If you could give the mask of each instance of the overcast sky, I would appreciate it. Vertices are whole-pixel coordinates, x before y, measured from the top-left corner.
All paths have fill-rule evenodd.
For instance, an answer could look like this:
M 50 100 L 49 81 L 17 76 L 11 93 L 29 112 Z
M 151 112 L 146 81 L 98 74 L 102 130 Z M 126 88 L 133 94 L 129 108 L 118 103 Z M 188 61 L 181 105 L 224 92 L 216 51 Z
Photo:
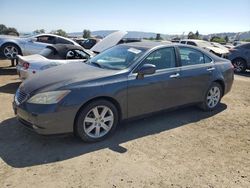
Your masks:
M 14 27 L 23 32 L 30 32 L 36 29 L 44 29 L 48 32 L 61 28 L 67 32 L 76 32 L 84 29 L 97 30 L 123 30 L 138 31 L 155 32 L 167 34 L 178 34 L 191 31 L 195 32 L 197 30 L 203 34 L 222 32 L 238 32 L 250 30 L 250 0 L 172 0 L 174 1 L 165 0 L 75 0 L 0 0 L 0 23 L 4 24 L 9 27 Z

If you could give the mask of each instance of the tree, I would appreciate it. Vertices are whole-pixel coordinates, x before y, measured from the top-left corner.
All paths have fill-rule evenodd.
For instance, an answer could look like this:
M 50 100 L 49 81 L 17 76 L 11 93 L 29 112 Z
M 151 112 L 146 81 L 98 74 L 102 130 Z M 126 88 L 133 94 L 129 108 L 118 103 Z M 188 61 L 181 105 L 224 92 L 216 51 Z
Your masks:
M 83 38 L 90 38 L 91 36 L 91 31 L 89 30 L 85 30 L 87 29 L 83 30 Z
M 59 29 L 55 31 L 50 32 L 53 34 L 59 35 L 60 36 L 67 37 L 67 33 L 63 30 L 61 29 Z
M 230 40 L 229 39 L 228 36 L 225 36 L 224 41 L 225 39 L 226 43 Z
M 196 38 L 199 39 L 199 34 L 198 29 L 195 34 Z
M 217 36 L 213 36 L 210 41 L 211 42 L 224 43 L 227 41 L 223 38 Z
M 191 31 L 190 33 L 189 31 L 188 38 L 189 39 L 199 39 L 199 33 L 197 30 L 195 34 Z
M 4 34 L 4 32 L 7 28 L 4 24 L 0 24 L 0 34 Z
M 8 35 L 12 35 L 19 36 L 19 33 L 18 32 L 15 28 L 11 27 L 7 27 L 9 28 L 5 29 L 3 34 Z
M 157 35 L 156 33 L 156 37 L 155 40 L 162 40 L 164 39 L 160 36 L 162 35 L 158 33 Z
M 35 34 L 40 34 L 45 33 L 45 30 L 43 29 L 38 29 L 32 32 Z
M 6 27 L 4 24 L 0 24 L 0 34 L 9 35 L 14 35 L 19 36 L 19 34 L 17 30 L 15 29 L 17 28 L 10 27 Z

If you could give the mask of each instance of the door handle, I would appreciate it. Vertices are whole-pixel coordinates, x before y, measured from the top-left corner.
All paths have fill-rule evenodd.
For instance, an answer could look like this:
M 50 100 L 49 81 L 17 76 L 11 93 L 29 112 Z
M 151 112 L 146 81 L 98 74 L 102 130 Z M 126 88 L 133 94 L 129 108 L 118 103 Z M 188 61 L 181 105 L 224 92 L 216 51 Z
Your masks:
M 168 76 L 171 78 L 177 78 L 181 75 L 179 73 L 175 73 L 175 74 Z
M 206 70 L 208 71 L 212 71 L 216 69 L 213 67 L 211 67 Z

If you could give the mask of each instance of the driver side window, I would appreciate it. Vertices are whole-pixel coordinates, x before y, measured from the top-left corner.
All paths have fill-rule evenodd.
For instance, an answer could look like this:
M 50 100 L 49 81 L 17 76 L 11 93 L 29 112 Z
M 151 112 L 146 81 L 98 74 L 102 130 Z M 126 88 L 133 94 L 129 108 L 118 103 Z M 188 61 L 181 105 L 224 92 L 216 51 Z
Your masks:
M 37 42 L 46 43 L 50 44 L 54 44 L 55 42 L 55 37 L 51 36 L 48 36 L 44 35 L 42 36 L 38 36 L 37 38 Z
M 156 70 L 160 70 L 170 68 L 172 68 L 176 66 L 176 64 L 175 49 L 172 47 L 168 47 L 170 48 L 165 48 L 159 49 L 151 53 L 143 62 L 143 64 L 152 64 L 156 66 Z

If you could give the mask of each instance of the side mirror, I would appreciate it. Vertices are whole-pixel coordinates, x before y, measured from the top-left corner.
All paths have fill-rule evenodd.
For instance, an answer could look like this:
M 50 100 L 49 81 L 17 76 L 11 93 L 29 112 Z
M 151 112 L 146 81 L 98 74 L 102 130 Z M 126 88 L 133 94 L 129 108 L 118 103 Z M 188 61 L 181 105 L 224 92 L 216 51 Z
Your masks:
M 146 75 L 150 75 L 155 73 L 156 71 L 156 66 L 152 64 L 145 64 L 138 70 L 137 74 L 138 73 L 137 79 L 138 78 L 143 78 L 145 74 Z

